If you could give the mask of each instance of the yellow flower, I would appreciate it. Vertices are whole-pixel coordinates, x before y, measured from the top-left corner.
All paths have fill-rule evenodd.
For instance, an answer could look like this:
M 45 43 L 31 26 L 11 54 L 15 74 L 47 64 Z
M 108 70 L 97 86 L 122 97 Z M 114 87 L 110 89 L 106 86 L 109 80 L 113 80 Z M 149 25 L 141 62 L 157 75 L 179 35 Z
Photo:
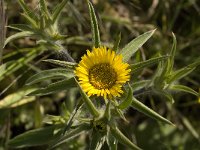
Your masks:
M 122 88 L 121 90 L 123 84 L 130 80 L 130 69 L 128 69 L 129 65 L 130 64 L 124 63 L 122 61 L 122 55 L 118 55 L 113 51 L 110 49 L 105 48 L 107 47 L 101 47 L 97 48 L 93 48 L 92 52 L 91 53 L 88 49 L 86 54 L 84 55 L 75 70 L 75 73 L 79 80 L 79 82 L 82 88 L 88 95 L 89 96 L 93 95 L 102 96 L 106 99 L 108 97 L 110 98 L 118 96 L 119 98 L 121 93 L 123 93 Z

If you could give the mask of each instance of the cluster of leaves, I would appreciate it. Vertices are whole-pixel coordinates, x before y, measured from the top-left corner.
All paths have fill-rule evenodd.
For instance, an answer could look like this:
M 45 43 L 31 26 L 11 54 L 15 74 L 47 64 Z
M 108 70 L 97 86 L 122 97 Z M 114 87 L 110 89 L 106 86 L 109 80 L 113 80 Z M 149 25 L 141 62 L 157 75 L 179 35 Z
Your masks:
M 181 91 L 189 93 L 199 97 L 199 93 L 187 86 L 176 83 L 182 78 L 186 76 L 194 70 L 200 63 L 200 58 L 193 63 L 177 70 L 173 69 L 176 49 L 176 39 L 173 33 L 173 43 L 170 53 L 162 56 L 159 54 L 152 58 L 147 60 L 130 64 L 132 79 L 139 72 L 145 68 L 158 64 L 157 70 L 151 79 L 131 82 L 123 88 L 125 92 L 121 101 L 105 101 L 106 108 L 101 103 L 99 98 L 89 98 L 79 85 L 75 78 L 73 69 L 77 65 L 69 54 L 65 53 L 69 61 L 63 61 L 52 59 L 43 60 L 63 68 L 52 69 L 41 71 L 28 79 L 25 86 L 19 91 L 9 95 L 0 101 L 0 109 L 6 109 L 14 107 L 37 100 L 37 96 L 40 96 L 59 93 L 61 91 L 71 91 L 71 97 L 73 97 L 72 108 L 68 107 L 69 102 L 64 102 L 61 107 L 63 113 L 59 116 L 47 115 L 43 121 L 50 126 L 32 130 L 17 136 L 9 141 L 8 145 L 12 147 L 22 147 L 43 145 L 48 144 L 50 150 L 67 143 L 71 143 L 78 144 L 73 140 L 81 136 L 89 134 L 91 139 L 90 144 L 84 146 L 89 149 L 99 149 L 107 143 L 108 149 L 117 149 L 118 142 L 132 149 L 141 149 L 120 131 L 118 121 L 120 117 L 125 122 L 129 122 L 124 115 L 127 109 L 131 107 L 153 119 L 165 124 L 173 125 L 170 121 L 160 115 L 145 105 L 137 99 L 137 95 L 144 95 L 147 93 L 154 93 L 170 101 L 170 106 L 174 101 L 172 94 L 171 96 L 172 91 Z M 33 37 L 37 42 L 38 47 L 28 48 L 28 52 L 25 57 L 21 58 L 14 63 L 9 64 L 0 75 L 1 80 L 15 71 L 35 58 L 46 50 L 59 51 L 63 50 L 62 41 L 66 37 L 59 34 L 58 27 L 58 17 L 63 9 L 67 4 L 67 0 L 63 0 L 55 9 L 51 15 L 44 0 L 39 0 L 39 10 L 37 15 L 27 7 L 23 0 L 18 0 L 24 11 L 23 15 L 27 20 L 30 25 L 16 25 L 8 26 L 21 31 L 5 39 L 5 45 L 12 40 L 27 36 Z M 145 42 L 154 34 L 155 30 L 151 30 L 137 37 L 127 44 L 124 48 L 120 49 L 119 45 L 121 37 L 119 35 L 114 44 L 113 48 L 118 54 L 122 54 L 124 62 L 130 61 L 132 55 L 136 54 Z M 93 46 L 97 47 L 101 46 L 99 29 L 97 19 L 94 8 L 91 2 L 87 1 L 89 9 L 91 23 Z M 198 136 L 191 125 L 187 125 L 198 139 Z M 81 97 L 76 98 L 78 91 L 81 93 Z M 189 122 L 185 119 L 186 124 Z M 168 101 L 164 101 L 167 105 Z

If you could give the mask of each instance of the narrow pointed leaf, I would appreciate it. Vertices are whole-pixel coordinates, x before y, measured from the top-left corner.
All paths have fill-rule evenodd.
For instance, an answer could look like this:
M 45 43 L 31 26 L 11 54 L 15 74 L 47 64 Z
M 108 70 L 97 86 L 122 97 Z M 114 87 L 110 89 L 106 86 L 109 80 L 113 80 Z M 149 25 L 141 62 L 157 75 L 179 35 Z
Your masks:
M 88 25 L 87 22 L 81 13 L 75 5 L 70 2 L 68 4 L 68 8 L 71 13 L 72 13 L 73 17 L 75 19 L 75 23 L 76 22 L 80 24 L 85 26 L 83 27 L 88 27 L 89 23 Z
M 93 46 L 97 48 L 98 47 L 100 47 L 100 35 L 98 25 L 97 19 L 94 8 L 92 4 L 89 0 L 87 0 L 89 8 L 90 15 L 91 25 L 92 32 Z
M 1 0 L 0 3 L 0 65 L 2 64 L 3 50 L 5 40 L 6 32 L 6 27 L 5 29 L 6 25 L 6 18 L 4 4 L 4 0 Z
M 138 90 L 143 88 L 147 86 L 151 81 L 152 80 L 144 80 L 136 82 L 135 82 L 131 84 L 131 86 L 135 93 L 135 90 Z
M 42 13 L 44 13 L 46 17 L 50 18 L 50 14 L 47 8 L 47 4 L 46 4 L 45 0 L 39 0 L 40 4 L 40 8 Z
M 176 50 L 177 41 L 176 40 L 176 35 L 175 37 L 174 33 L 172 33 L 173 39 L 173 44 L 171 49 L 170 56 L 168 60 L 168 67 L 169 65 L 167 72 L 168 73 L 170 73 L 172 70 L 174 65 L 174 61 Z
M 63 125 L 54 125 L 52 126 L 46 127 L 32 130 L 24 133 L 15 137 L 8 142 L 8 145 L 11 147 L 20 148 L 32 146 L 35 146 L 47 144 L 55 140 L 60 136 L 62 132 L 61 132 Z
M 29 94 L 30 95 L 36 95 L 38 96 L 51 94 L 62 91 L 66 90 L 73 87 L 76 87 L 76 81 L 75 83 L 74 78 L 72 78 L 63 80 L 53 83 L 49 84 L 47 87 L 43 88 L 41 88 Z
M 74 75 L 73 70 L 66 69 L 62 69 L 58 68 L 59 69 L 54 69 L 46 70 L 34 75 L 27 80 L 26 83 L 27 85 L 31 85 L 36 83 L 41 82 L 45 80 L 53 79 L 64 78 L 64 77 L 69 79 L 70 78 L 74 77 Z
M 77 65 L 77 63 L 64 61 L 49 59 L 45 60 L 42 61 L 47 62 L 48 62 L 59 66 L 71 69 L 74 69 Z
M 0 79 L 0 81 L 4 79 L 6 77 L 10 75 L 17 70 L 23 66 L 27 65 L 27 63 L 28 63 L 41 53 L 42 49 L 41 47 L 36 47 L 38 48 L 32 48 L 28 49 L 31 51 L 29 52 L 23 57 L 11 63 L 10 64 L 10 65 L 6 67 L 5 71 L 1 74 Z
M 200 138 L 199 134 L 195 129 L 191 123 L 185 116 L 181 115 L 181 118 L 183 123 L 192 135 L 199 141 L 200 141 L 199 138 Z
M 124 115 L 123 111 L 116 106 L 115 105 L 115 109 L 114 109 L 117 115 L 126 122 L 128 122 L 128 121 Z
M 152 65 L 159 63 L 161 61 L 165 60 L 170 56 L 159 56 L 161 57 L 152 58 L 148 60 L 141 62 L 133 64 L 130 65 L 131 73 L 134 73 L 143 69 L 146 67 L 150 67 Z
M 109 149 L 110 150 L 117 150 L 118 141 L 117 140 L 111 133 L 109 130 L 107 133 L 107 138 L 106 139 Z
M 0 64 L 0 78 L 4 73 L 6 68 L 6 64 L 2 64 L 1 66 Z
M 74 129 L 70 131 L 66 132 L 67 133 L 58 140 L 54 140 L 54 144 L 51 145 L 48 150 L 50 150 L 54 149 L 60 145 L 64 143 L 70 142 L 71 140 L 80 135 L 85 131 L 87 131 L 91 129 L 90 125 L 86 124 L 83 124 Z
M 172 73 L 169 77 L 168 82 L 169 84 L 177 80 L 179 80 L 184 77 L 191 73 L 195 68 L 185 67 L 183 68 L 178 70 Z
M 113 127 L 110 127 L 111 134 L 121 143 L 130 148 L 133 150 L 141 150 L 141 149 L 129 140 L 116 126 L 111 126 Z
M 117 54 L 119 51 L 119 46 L 121 39 L 121 31 L 118 35 L 113 47 L 113 49 Z
M 172 125 L 173 125 L 171 122 L 160 115 L 148 107 L 146 106 L 135 98 L 133 96 L 132 107 L 134 108 L 140 112 L 150 117 L 151 118 L 161 122 L 166 123 Z
M 18 91 L 17 91 L 14 93 L 7 95 L 6 97 L 1 100 L 0 101 L 0 109 L 5 108 L 14 107 L 14 105 L 18 104 L 19 106 L 19 103 L 23 101 L 28 102 L 35 100 L 35 97 L 31 96 L 33 97 L 26 97 L 28 94 L 36 90 L 38 88 L 34 87 L 26 87 L 22 89 L 21 89 Z M 22 104 L 24 104 L 23 102 Z
M 37 24 L 37 22 L 33 19 L 27 15 L 26 14 L 22 14 L 22 16 L 28 21 L 26 22 L 30 22 L 29 23 L 32 27 L 34 29 L 38 27 Z
M 67 4 L 68 0 L 64 0 L 57 6 L 56 6 L 55 10 L 53 11 L 52 18 L 54 24 L 55 22 L 58 18 L 61 12 L 65 6 Z
M 152 31 L 149 31 L 137 37 L 127 44 L 119 53 L 120 55 L 121 53 L 123 57 L 123 61 L 126 62 L 130 59 L 133 54 L 141 47 L 142 47 L 143 44 L 154 34 L 155 30 L 150 30 Z
M 171 88 L 169 89 L 177 91 L 181 91 L 185 92 L 190 93 L 198 97 L 199 95 L 200 97 L 200 94 L 191 88 L 183 85 L 173 85 L 169 87 Z
M 129 84 L 129 89 L 128 94 L 126 98 L 118 107 L 120 109 L 125 109 L 129 107 L 131 105 L 133 97 L 133 91 L 130 85 Z
M 25 3 L 24 0 L 18 0 L 19 3 L 24 12 L 30 17 L 34 20 L 37 20 L 37 17 L 34 12 L 31 11 L 29 7 L 28 9 L 28 7 Z
M 76 81 L 76 82 L 79 88 L 80 92 L 82 96 L 82 98 L 86 105 L 91 114 L 95 117 L 99 117 L 100 114 L 99 113 L 97 109 L 90 99 L 87 95 L 83 90 L 79 84 L 77 80 Z
M 21 31 L 33 31 L 33 30 L 29 25 L 23 24 L 12 24 L 6 27 L 8 27 L 9 28 Z
M 34 35 L 34 33 L 29 31 L 21 31 L 23 32 L 19 32 L 15 34 L 8 37 L 5 41 L 4 46 L 8 44 L 10 42 L 17 39 L 30 36 Z
M 90 146 L 89 150 L 101 150 L 101 148 L 103 145 L 105 141 L 105 137 L 101 137 L 103 136 L 98 132 L 94 130 L 93 129 L 91 140 Z
M 169 84 L 184 77 L 190 73 L 195 69 L 196 69 L 196 67 L 200 65 L 200 58 L 198 58 L 194 63 L 190 64 L 189 65 L 174 72 L 168 77 L 168 82 L 167 80 L 168 84 Z
M 170 95 L 172 94 L 165 91 L 159 91 L 160 95 L 164 96 L 168 102 L 169 101 L 172 105 L 174 103 L 174 99 L 172 95 Z

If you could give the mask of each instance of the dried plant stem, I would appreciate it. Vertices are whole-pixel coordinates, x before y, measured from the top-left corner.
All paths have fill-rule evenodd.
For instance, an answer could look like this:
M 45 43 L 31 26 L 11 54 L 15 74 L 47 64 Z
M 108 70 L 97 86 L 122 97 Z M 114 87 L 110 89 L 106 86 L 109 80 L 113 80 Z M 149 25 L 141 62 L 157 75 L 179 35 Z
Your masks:
M 6 24 L 5 15 L 4 4 L 4 0 L 0 0 L 0 64 L 2 64 L 2 57 L 4 44 L 5 34 L 5 28 Z

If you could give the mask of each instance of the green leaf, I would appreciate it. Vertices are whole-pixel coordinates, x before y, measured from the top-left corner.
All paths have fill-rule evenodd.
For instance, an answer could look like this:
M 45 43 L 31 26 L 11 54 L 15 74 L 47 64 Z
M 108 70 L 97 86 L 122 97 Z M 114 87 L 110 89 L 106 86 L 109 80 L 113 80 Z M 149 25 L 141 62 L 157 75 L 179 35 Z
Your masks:
M 63 0 L 60 4 L 56 6 L 55 10 L 53 12 L 52 17 L 53 23 L 55 23 L 59 16 L 62 10 L 65 6 L 67 4 L 68 0 Z
M 27 65 L 27 63 L 28 63 L 41 53 L 43 49 L 42 47 L 36 47 L 34 48 L 29 48 L 29 52 L 23 57 L 11 63 L 1 75 L 0 77 L 0 81 L 4 79 L 6 77 L 10 75 L 17 70 L 23 66 Z
M 50 14 L 47 8 L 46 1 L 44 0 L 39 0 L 40 5 L 40 9 L 42 9 L 40 11 L 46 16 L 44 17 L 50 18 Z
M 119 104 L 118 108 L 121 109 L 125 109 L 129 107 L 131 105 L 133 97 L 133 91 L 129 83 L 129 89 L 128 94 L 125 100 L 120 104 Z
M 170 52 L 170 56 L 168 60 L 168 65 L 167 69 L 168 67 L 167 73 L 171 73 L 174 65 L 174 61 L 176 50 L 177 41 L 176 40 L 176 35 L 175 37 L 174 33 L 172 33 L 173 39 L 173 44 Z
M 168 58 L 170 56 L 159 56 L 161 57 L 152 58 L 148 60 L 141 62 L 140 62 L 134 64 L 130 64 L 130 67 L 129 68 L 131 69 L 131 73 L 134 73 L 143 69 L 146 67 L 148 67 L 155 64 Z
M 178 91 L 182 91 L 185 92 L 190 93 L 198 97 L 200 96 L 200 94 L 192 89 L 192 88 L 182 85 L 171 85 L 170 88 L 172 90 Z
M 174 103 L 174 99 L 172 95 L 170 95 L 172 94 L 167 92 L 163 90 L 158 92 L 160 93 L 160 95 L 165 97 L 167 101 L 168 100 L 172 105 Z
M 200 141 L 199 138 L 200 137 L 198 133 L 195 129 L 191 123 L 185 116 L 181 115 L 181 118 L 183 123 L 192 135 L 199 141 Z
M 33 31 L 33 30 L 29 25 L 23 24 L 12 24 L 6 27 L 8 27 L 9 28 L 21 31 Z
M 95 106 L 87 95 L 83 90 L 77 80 L 75 79 L 78 86 L 81 94 L 82 96 L 82 98 L 86 105 L 91 114 L 95 117 L 99 117 L 100 113 L 99 115 L 99 112 Z
M 119 51 L 119 46 L 121 39 L 121 31 L 118 35 L 113 47 L 113 49 L 117 54 Z
M 119 142 L 132 149 L 133 150 L 141 150 L 141 149 L 129 140 L 116 126 L 111 126 L 110 129 L 111 133 Z
M 71 3 L 73 2 L 68 1 L 70 2 L 66 5 L 69 6 L 66 8 L 70 10 L 69 11 L 73 14 L 72 15 L 74 22 L 78 23 L 76 24 L 85 25 L 83 26 L 87 28 L 89 24 L 87 24 L 87 22 L 80 11 L 78 9 L 74 4 Z
M 48 150 L 54 149 L 55 148 L 64 143 L 70 142 L 70 141 L 81 134 L 83 133 L 81 132 L 87 131 L 91 129 L 91 126 L 87 124 L 82 124 L 80 125 L 76 128 L 70 131 L 66 132 L 67 133 L 58 140 L 55 140 L 53 144 L 50 146 Z
M 8 145 L 12 147 L 20 148 L 34 146 L 42 145 L 47 144 L 55 140 L 61 135 L 62 131 L 63 125 L 55 125 L 47 127 L 32 130 L 24 133 L 15 137 L 8 142 Z
M 168 84 L 172 84 L 171 83 L 184 77 L 190 73 L 195 69 L 196 69 L 196 67 L 200 65 L 200 58 L 198 58 L 194 63 L 190 64 L 189 65 L 174 72 L 170 75 L 169 74 L 168 81 L 167 79 Z
M 42 122 L 46 124 L 52 125 L 53 124 L 64 124 L 65 122 L 65 118 L 61 117 L 63 116 L 58 116 L 50 115 L 46 114 L 48 115 L 44 115 L 46 116 L 44 117 Z
M 172 123 L 168 120 L 161 116 L 157 113 L 148 107 L 146 106 L 135 98 L 134 96 L 132 102 L 132 107 L 139 111 L 140 112 L 150 117 L 151 118 L 161 122 L 166 123 L 172 125 L 174 124 Z
M 36 90 L 38 88 L 34 87 L 25 87 L 14 93 L 7 95 L 4 99 L 0 100 L 0 109 L 5 108 L 14 107 L 30 102 L 36 99 L 35 98 L 34 96 L 28 97 L 26 97 L 28 94 Z
M 24 0 L 18 0 L 19 3 L 24 12 L 31 18 L 34 20 L 37 20 L 38 19 L 34 12 L 31 11 L 30 8 L 27 8 L 29 7 L 25 4 Z
M 71 69 L 74 69 L 77 65 L 77 63 L 71 62 L 62 61 L 58 60 L 48 59 L 47 60 L 43 60 L 44 62 L 48 62 L 59 66 Z
M 147 86 L 151 81 L 152 80 L 141 80 L 143 81 L 133 82 L 131 85 L 131 86 L 134 91 L 137 90 L 141 89 Z
M 115 112 L 118 116 L 119 117 L 122 119 L 123 119 L 124 122 L 128 122 L 128 121 L 124 115 L 124 112 L 115 105 L 114 104 L 114 108 Z
M 38 27 L 37 22 L 33 19 L 27 15 L 26 14 L 22 14 L 23 17 L 29 22 L 33 29 L 37 29 Z
M 110 131 L 108 131 L 107 134 L 107 138 L 106 138 L 109 149 L 110 150 L 117 150 L 117 146 L 118 142 L 114 136 L 112 135 Z
M 36 83 L 41 82 L 45 80 L 53 79 L 62 78 L 64 77 L 68 79 L 74 77 L 74 75 L 73 70 L 66 69 L 62 69 L 58 68 L 59 69 L 52 69 L 39 72 L 41 73 L 36 74 L 29 78 L 26 82 L 27 85 L 31 85 Z
M 90 15 L 91 25 L 92 32 L 93 46 L 97 48 L 98 47 L 100 47 L 100 42 L 101 44 L 100 39 L 100 34 L 99 32 L 97 19 L 94 8 L 92 4 L 89 0 L 87 0 L 89 8 Z
M 34 35 L 34 33 L 29 31 L 21 31 L 23 32 L 19 32 L 15 34 L 10 36 L 5 40 L 4 47 L 10 42 L 17 39 L 30 36 Z
M 137 37 L 127 44 L 119 53 L 120 55 L 121 53 L 123 57 L 123 61 L 126 62 L 130 59 L 133 54 L 146 42 L 154 33 L 156 29 L 154 30 L 152 30 L 145 33 Z
M 89 150 L 101 150 L 101 148 L 103 145 L 105 141 L 105 137 L 102 137 L 102 134 L 98 132 L 95 130 L 93 130 L 91 139 L 90 146 Z
M 30 95 L 36 95 L 38 96 L 51 94 L 62 91 L 69 89 L 73 87 L 76 87 L 76 82 L 75 84 L 74 78 L 72 78 L 63 80 L 53 83 L 49 84 L 47 87 L 39 89 L 29 94 Z
M 163 69 L 161 74 L 161 78 L 164 78 L 170 74 L 171 74 L 171 73 L 173 70 L 174 61 L 176 50 L 176 45 L 177 41 L 176 43 L 176 38 L 174 34 L 172 32 L 173 38 L 173 43 L 169 56 L 171 57 L 168 58 L 166 63 L 164 64 L 163 62 L 162 66 L 163 64 Z
M 2 64 L 1 66 L 0 64 L 0 77 L 3 75 L 6 70 L 6 64 Z

